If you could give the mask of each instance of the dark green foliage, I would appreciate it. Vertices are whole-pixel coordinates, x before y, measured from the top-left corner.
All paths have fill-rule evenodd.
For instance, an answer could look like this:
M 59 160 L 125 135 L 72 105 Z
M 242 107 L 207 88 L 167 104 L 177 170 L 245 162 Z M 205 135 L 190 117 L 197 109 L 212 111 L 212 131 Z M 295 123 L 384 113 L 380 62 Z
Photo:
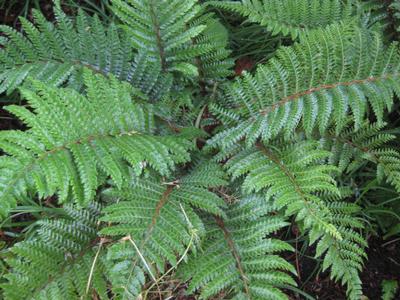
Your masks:
M 258 23 L 264 26 L 275 35 L 281 33 L 284 35 L 289 35 L 294 39 L 298 37 L 301 32 L 327 26 L 333 23 L 350 19 L 352 12 L 352 1 L 328 0 L 244 0 L 236 2 L 228 1 L 212 1 L 211 5 L 235 12 L 247 18 L 252 22 Z
M 46 20 L 44 16 L 38 11 L 33 11 L 35 26 L 26 19 L 20 18 L 24 34 L 20 33 L 9 27 L 2 25 L 0 30 L 5 36 L 1 42 L 4 47 L 0 52 L 0 60 L 1 64 L 0 73 L 0 92 L 12 92 L 29 76 L 58 87 L 66 81 L 74 87 L 80 87 L 83 67 L 87 67 L 97 72 L 104 74 L 112 73 L 121 79 L 126 79 L 130 68 L 129 63 L 132 59 L 132 54 L 127 37 L 117 30 L 116 26 L 112 23 L 106 29 L 97 16 L 89 17 L 81 10 L 75 23 L 58 8 L 54 8 L 57 23 L 54 25 Z
M 381 124 L 373 123 L 374 124 L 365 123 L 359 130 L 355 130 L 351 125 L 338 134 L 333 131 L 325 136 L 321 141 L 322 145 L 331 152 L 329 159 L 329 163 L 338 166 L 341 172 L 352 173 L 356 172 L 369 162 L 371 162 L 376 165 L 377 175 L 378 180 L 386 179 L 389 182 L 399 191 L 400 189 L 400 154 L 396 149 L 388 147 L 387 143 L 394 140 L 396 136 L 388 133 L 382 132 L 385 124 Z
M 261 197 L 254 195 L 240 200 L 240 202 L 230 206 L 227 212 L 227 218 L 223 219 L 217 216 L 209 220 L 206 228 L 208 235 L 203 247 L 203 251 L 194 256 L 184 267 L 180 269 L 181 275 L 185 281 L 191 279 L 188 292 L 193 292 L 197 289 L 201 290 L 200 299 L 206 299 L 224 289 L 232 289 L 232 299 L 286 299 L 285 295 L 278 287 L 286 284 L 297 285 L 287 272 L 296 273 L 293 266 L 277 255 L 283 251 L 292 251 L 293 249 L 290 245 L 277 239 L 265 237 L 288 225 L 281 217 L 272 214 L 275 210 L 274 206 Z
M 168 175 L 176 163 L 183 162 L 189 159 L 187 151 L 193 144 L 180 136 L 158 136 L 154 134 L 154 122 L 151 106 L 144 106 L 134 103 L 131 97 L 133 90 L 129 85 L 120 82 L 114 78 L 106 79 L 99 75 L 94 76 L 87 70 L 84 74 L 85 96 L 72 89 L 58 89 L 49 87 L 38 81 L 32 82 L 30 89 L 21 89 L 22 94 L 34 110 L 33 112 L 21 106 L 9 106 L 7 109 L 23 121 L 30 130 L 24 131 L 5 131 L 0 133 L 0 146 L 7 155 L 1 157 L 1 168 L 2 172 L 0 194 L 1 208 L 0 212 L 3 217 L 7 215 L 9 210 L 15 206 L 17 199 L 33 188 L 41 199 L 57 193 L 60 203 L 73 200 L 83 206 L 93 199 L 101 182 L 100 173 L 111 177 L 116 185 L 120 187 L 125 179 L 129 176 L 128 165 L 132 166 L 134 171 L 139 174 L 148 165 L 163 175 Z
M 74 207 L 66 205 L 64 209 L 66 216 L 60 216 L 56 219 L 38 221 L 38 229 L 36 235 L 33 239 L 17 243 L 11 250 L 13 257 L 8 260 L 9 265 L 13 268 L 13 272 L 6 275 L 7 283 L 3 284 L 4 296 L 8 299 L 52 299 L 56 300 L 76 298 L 89 299 L 94 289 L 101 299 L 107 299 L 106 279 L 104 275 L 105 267 L 101 259 L 95 261 L 96 253 L 103 250 L 97 244 L 97 222 L 100 212 L 100 206 L 91 202 L 85 210 L 78 210 Z
M 55 21 L 48 21 L 39 11 L 32 11 L 33 23 L 21 18 L 21 31 L 5 26 L 0 26 L 0 93 L 10 95 L 21 102 L 4 108 L 19 120 L 20 129 L 0 131 L 0 216 L 7 243 L 0 253 L 0 265 L 6 256 L 0 296 L 5 299 L 149 299 L 155 293 L 160 299 L 178 298 L 182 289 L 197 299 L 292 299 L 297 274 L 289 253 L 295 250 L 296 260 L 307 247 L 332 280 L 345 286 L 349 300 L 360 300 L 363 295 L 360 273 L 364 268 L 370 228 L 390 228 L 385 237 L 398 234 L 398 223 L 382 224 L 377 207 L 395 210 L 400 186 L 400 157 L 397 126 L 400 66 L 399 46 L 383 33 L 390 27 L 377 13 L 382 6 L 373 2 L 326 0 L 262 0 L 224 1 L 169 0 L 111 0 L 110 7 L 97 10 L 103 18 L 78 11 L 76 16 L 65 15 L 58 0 L 54 2 Z M 233 59 L 228 45 L 240 40 L 234 55 L 258 64 L 252 73 L 243 71 L 239 59 L 235 69 L 237 78 L 233 78 Z M 246 35 L 255 28 L 255 33 L 247 38 L 264 36 L 259 40 L 246 42 Z M 390 297 L 391 286 L 383 288 Z
M 283 47 L 278 50 L 275 57 L 266 64 L 259 66 L 255 75 L 247 74 L 225 88 L 226 109 L 213 106 L 213 110 L 229 127 L 211 139 L 213 145 L 228 147 L 244 137 L 248 145 L 252 145 L 258 138 L 268 141 L 283 133 L 289 137 L 300 123 L 306 134 L 310 135 L 316 127 L 323 133 L 333 121 L 339 131 L 345 126 L 348 114 L 352 114 L 356 130 L 360 127 L 368 109 L 369 103 L 379 123 L 383 122 L 384 109 L 391 109 L 393 102 L 393 92 L 399 93 L 398 81 L 400 62 L 396 43 L 387 50 L 377 34 L 370 35 L 362 30 L 334 25 L 326 29 L 305 35 L 300 42 L 291 47 Z

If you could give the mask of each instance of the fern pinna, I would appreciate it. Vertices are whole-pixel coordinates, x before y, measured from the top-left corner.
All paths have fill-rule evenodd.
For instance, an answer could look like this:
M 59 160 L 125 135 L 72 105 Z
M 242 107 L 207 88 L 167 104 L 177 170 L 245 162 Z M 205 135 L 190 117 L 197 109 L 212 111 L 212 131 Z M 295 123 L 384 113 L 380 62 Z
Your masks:
M 112 0 L 107 12 L 114 17 L 105 20 L 78 10 L 75 15 L 67 15 L 59 1 L 54 1 L 54 20 L 48 20 L 38 11 L 32 11 L 32 20 L 20 18 L 21 30 L 0 25 L 0 93 L 21 101 L 5 107 L 19 122 L 19 129 L 0 131 L 0 214 L 2 227 L 19 229 L 0 252 L 0 266 L 5 265 L 0 285 L 2 299 L 152 299 L 176 299 L 178 287 L 184 287 L 185 293 L 197 299 L 291 299 L 301 288 L 300 270 L 291 257 L 299 255 L 299 241 L 321 264 L 319 268 L 345 287 L 348 300 L 361 300 L 364 293 L 360 275 L 367 259 L 368 229 L 373 221 L 365 218 L 363 198 L 372 183 L 396 193 L 400 191 L 400 157 L 396 135 L 398 131 L 390 121 L 390 114 L 395 113 L 400 89 L 399 74 L 400 60 L 398 43 L 389 43 L 383 35 L 382 26 L 373 26 L 369 12 L 358 1 L 316 0 L 171 1 L 157 0 Z M 228 14 L 239 14 L 244 23 L 255 23 L 280 46 L 251 72 L 232 79 L 233 54 L 230 49 L 237 40 L 231 36 Z M 302 238 L 290 239 L 295 229 Z

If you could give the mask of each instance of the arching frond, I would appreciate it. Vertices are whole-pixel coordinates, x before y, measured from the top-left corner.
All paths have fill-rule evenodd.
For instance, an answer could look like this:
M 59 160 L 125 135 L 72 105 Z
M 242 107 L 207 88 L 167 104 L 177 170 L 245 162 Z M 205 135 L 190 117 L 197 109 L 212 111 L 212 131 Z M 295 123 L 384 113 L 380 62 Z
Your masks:
M 369 104 L 379 123 L 383 123 L 383 115 L 385 108 L 390 109 L 393 102 L 393 92 L 399 93 L 399 72 L 400 62 L 397 43 L 386 49 L 378 35 L 370 35 L 361 30 L 357 30 L 335 25 L 323 30 L 310 34 L 291 47 L 284 47 L 277 51 L 276 57 L 270 60 L 267 64 L 259 66 L 255 75 L 247 74 L 233 83 L 226 85 L 225 101 L 227 105 L 224 111 L 225 116 L 231 116 L 231 121 L 234 125 L 217 134 L 211 141 L 211 145 L 226 147 L 245 137 L 249 146 L 260 138 L 267 141 L 283 133 L 290 136 L 300 123 L 305 132 L 310 135 L 316 126 L 321 132 L 325 132 L 329 124 L 334 123 L 338 131 L 345 126 L 348 114 L 352 114 L 356 128 L 361 127 Z
M 362 295 L 361 284 L 358 273 L 361 269 L 364 253 L 362 247 L 358 243 L 365 247 L 365 242 L 359 234 L 353 230 L 363 226 L 354 217 L 346 215 L 358 210 L 356 206 L 340 202 L 327 203 L 325 197 L 336 199 L 340 198 L 340 194 L 330 173 L 337 171 L 335 167 L 324 164 L 325 159 L 329 156 L 329 152 L 321 150 L 316 142 L 299 142 L 281 149 L 274 147 L 270 149 L 261 143 L 252 148 L 243 150 L 229 160 L 226 164 L 228 171 L 234 179 L 244 175 L 243 190 L 248 193 L 257 192 L 264 192 L 266 199 L 273 202 L 277 209 L 285 208 L 285 216 L 295 216 L 296 221 L 301 223 L 308 235 L 311 243 L 318 241 L 318 247 L 317 256 L 324 254 L 324 269 L 331 267 L 331 275 L 336 280 L 341 280 L 342 284 L 347 284 L 347 289 L 351 299 L 358 299 Z
M 277 209 L 286 208 L 286 216 L 295 215 L 298 221 L 303 221 L 306 228 L 312 230 L 314 237 L 323 234 L 327 234 L 337 239 L 341 239 L 339 232 L 330 222 L 331 217 L 330 212 L 325 205 L 323 200 L 318 197 L 319 193 L 338 195 L 339 191 L 330 173 L 335 172 L 335 167 L 320 164 L 330 153 L 319 149 L 317 143 L 299 143 L 280 149 L 271 149 L 260 143 L 255 147 L 243 150 L 229 160 L 225 165 L 233 179 L 245 175 L 242 188 L 245 193 L 259 192 L 266 189 L 266 198 L 273 198 Z
M 100 184 L 99 174 L 105 174 L 111 177 L 117 186 L 121 186 L 128 173 L 127 167 L 131 166 L 139 174 L 144 167 L 149 166 L 164 175 L 168 175 L 176 163 L 183 162 L 189 158 L 187 151 L 193 144 L 182 136 L 154 136 L 154 122 L 151 107 L 142 106 L 132 102 L 130 86 L 113 78 L 109 80 L 100 75 L 93 75 L 88 71 L 84 74 L 86 89 L 86 97 L 73 90 L 52 88 L 37 81 L 32 82 L 32 89 L 21 89 L 22 94 L 32 108 L 33 112 L 22 106 L 9 106 L 7 109 L 21 119 L 29 129 L 25 132 L 13 130 L 0 132 L 0 147 L 7 155 L 0 158 L 1 175 L 0 180 L 0 213 L 3 217 L 7 215 L 8 210 L 14 206 L 18 198 L 32 188 L 38 193 L 39 197 L 47 197 L 57 193 L 59 202 L 66 202 L 71 195 L 75 202 L 84 205 L 93 199 L 97 188 Z
M 225 219 L 218 217 L 210 220 L 207 227 L 208 235 L 203 247 L 203 251 L 199 252 L 189 260 L 187 264 L 182 266 L 178 273 L 185 281 L 190 280 L 188 293 L 200 290 L 200 299 L 207 299 L 223 290 L 231 291 L 228 296 L 234 299 L 289 299 L 279 288 L 283 285 L 297 285 L 287 272 L 296 273 L 293 266 L 278 255 L 281 251 L 292 251 L 293 249 L 290 245 L 280 240 L 268 236 L 287 225 L 281 217 L 272 215 L 275 209 L 273 205 L 261 197 L 253 195 L 243 199 L 239 202 L 230 206 Z

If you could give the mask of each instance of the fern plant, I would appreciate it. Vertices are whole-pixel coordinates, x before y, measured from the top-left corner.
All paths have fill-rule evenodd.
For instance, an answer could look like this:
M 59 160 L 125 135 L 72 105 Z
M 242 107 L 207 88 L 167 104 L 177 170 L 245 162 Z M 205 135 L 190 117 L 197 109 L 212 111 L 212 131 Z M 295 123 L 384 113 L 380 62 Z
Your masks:
M 298 262 L 293 262 L 291 252 L 298 258 L 298 242 L 309 249 L 333 281 L 342 284 L 349 300 L 361 300 L 365 293 L 360 275 L 367 259 L 368 237 L 365 226 L 372 222 L 362 210 L 366 205 L 360 189 L 368 188 L 371 180 L 383 189 L 389 182 L 397 194 L 400 189 L 400 157 L 393 118 L 398 109 L 400 60 L 398 43 L 389 43 L 379 26 L 373 26 L 363 5 L 357 1 L 311 0 L 260 1 L 111 0 L 110 11 L 117 18 L 103 18 L 79 11 L 76 16 L 67 15 L 58 1 L 54 2 L 54 20 L 48 20 L 38 11 L 32 11 L 33 21 L 21 18 L 21 30 L 0 26 L 0 92 L 19 98 L 20 102 L 5 107 L 20 123 L 17 129 L 0 131 L 0 208 L 1 226 L 18 229 L 0 254 L 6 265 L 5 275 L 0 279 L 1 298 L 8 299 L 163 299 L 179 297 L 177 289 L 196 299 L 291 299 L 302 284 Z M 246 22 L 256 23 L 275 37 L 270 56 L 252 72 L 233 78 L 230 44 L 233 34 L 218 17 L 228 12 L 239 13 Z M 21 213 L 22 209 L 33 205 L 35 214 Z M 291 239 L 294 229 L 302 236 Z

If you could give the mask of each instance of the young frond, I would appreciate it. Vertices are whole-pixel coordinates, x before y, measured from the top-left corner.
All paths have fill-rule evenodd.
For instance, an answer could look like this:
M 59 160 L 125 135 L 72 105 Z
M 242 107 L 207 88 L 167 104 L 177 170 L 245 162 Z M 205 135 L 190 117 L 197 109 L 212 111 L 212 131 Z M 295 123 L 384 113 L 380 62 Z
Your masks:
M 85 71 L 84 78 L 86 95 L 82 95 L 72 89 L 53 88 L 34 80 L 30 89 L 22 89 L 21 93 L 33 110 L 20 106 L 8 106 L 7 110 L 14 114 L 24 122 L 29 129 L 25 132 L 14 130 L 0 132 L 0 147 L 6 155 L 1 157 L 0 162 L 1 173 L 0 180 L 0 215 L 6 216 L 9 208 L 14 206 L 18 198 L 32 188 L 36 191 L 41 198 L 57 194 L 60 203 L 67 201 L 71 195 L 75 202 L 84 205 L 93 199 L 100 184 L 100 173 L 110 176 L 117 186 L 121 187 L 125 178 L 129 177 L 128 166 L 132 167 L 136 173 L 141 173 L 143 168 L 149 166 L 163 175 L 168 175 L 176 163 L 184 162 L 189 159 L 188 151 L 194 144 L 182 136 L 154 136 L 154 122 L 151 106 L 138 105 L 132 101 L 131 95 L 132 89 L 129 84 L 121 83 L 112 76 L 109 80 L 101 75 L 94 75 L 89 71 Z
M 371 162 L 376 165 L 377 171 L 377 178 L 380 180 L 385 179 L 396 188 L 397 191 L 400 191 L 400 154 L 396 149 L 388 147 L 387 144 L 397 138 L 393 135 L 388 133 L 382 132 L 386 124 L 383 124 L 365 122 L 357 131 L 352 126 L 348 126 L 338 133 L 333 130 L 321 140 L 322 147 L 329 150 L 332 154 L 329 158 L 329 163 L 338 166 L 340 173 L 345 172 L 349 173 L 354 172 L 363 167 L 366 163 Z
M 207 165 L 195 170 L 188 175 L 178 180 L 164 183 L 158 183 L 147 180 L 136 181 L 129 187 L 122 190 L 113 190 L 106 192 L 105 196 L 119 201 L 103 209 L 104 216 L 100 219 L 109 225 L 101 230 L 101 235 L 121 237 L 121 241 L 110 247 L 108 256 L 110 261 L 122 268 L 112 267 L 116 272 L 112 272 L 114 292 L 124 298 L 136 297 L 140 290 L 135 283 L 132 290 L 132 280 L 136 283 L 141 282 L 140 278 L 145 272 L 151 279 L 156 282 L 155 274 L 166 272 L 165 266 L 167 261 L 173 268 L 187 255 L 189 250 L 195 253 L 200 238 L 205 234 L 204 225 L 194 209 L 200 209 L 214 214 L 218 216 L 226 216 L 222 209 L 225 205 L 223 200 L 207 189 L 211 184 L 205 181 L 204 174 L 207 170 L 215 170 L 216 174 L 209 176 L 216 185 L 225 184 L 222 171 L 215 166 Z
M 126 1 L 118 0 L 113 0 L 112 9 L 122 22 L 122 27 L 126 32 L 133 48 L 140 52 L 145 51 L 158 62 L 162 71 L 167 72 L 176 72 L 181 73 L 187 77 L 200 76 L 205 80 L 209 78 L 216 79 L 229 73 L 232 61 L 227 58 L 230 52 L 225 49 L 227 42 L 226 34 L 217 21 L 210 15 L 202 16 L 203 10 L 202 6 L 198 4 L 196 0 L 181 0 L 177 1 L 131 0 Z
M 65 215 L 59 216 L 55 219 L 43 219 L 37 222 L 38 227 L 36 235 L 31 239 L 17 243 L 11 249 L 12 256 L 7 260 L 11 270 L 5 277 L 7 281 L 1 285 L 4 294 L 4 298 L 8 300 L 33 299 L 52 299 L 56 300 L 73 299 L 89 299 L 92 293 L 96 293 L 100 299 L 108 299 L 107 292 L 107 282 L 105 276 L 105 266 L 102 257 L 101 241 L 97 236 L 97 222 L 100 212 L 100 207 L 93 203 L 83 210 L 79 210 L 75 207 L 67 205 L 63 208 Z
M 178 276 L 186 281 L 190 280 L 188 292 L 191 293 L 200 290 L 200 299 L 207 299 L 223 290 L 231 291 L 232 299 L 289 299 L 280 289 L 283 285 L 297 285 L 288 272 L 296 273 L 293 266 L 278 255 L 282 251 L 294 251 L 290 245 L 278 239 L 267 237 L 271 234 L 288 225 L 281 217 L 272 214 L 275 210 L 274 206 L 265 201 L 263 197 L 252 195 L 229 207 L 226 212 L 227 216 L 225 219 L 218 217 L 209 220 L 207 228 L 208 236 L 202 247 L 202 251 L 191 257 L 187 263 L 178 269 Z
M 279 33 L 286 35 L 290 35 L 294 40 L 298 37 L 300 33 L 317 28 L 326 26 L 333 23 L 350 19 L 353 10 L 352 5 L 352 1 L 328 0 L 243 0 L 238 2 L 230 1 L 210 1 L 213 6 L 235 12 L 247 18 L 252 22 L 260 24 L 267 27 L 267 29 L 275 35 Z
M 245 137 L 248 145 L 253 145 L 259 137 L 265 142 L 283 133 L 289 137 L 300 123 L 308 136 L 317 126 L 322 133 L 333 123 L 339 132 L 345 125 L 349 114 L 353 117 L 356 129 L 362 125 L 368 108 L 368 102 L 380 125 L 383 121 L 384 108 L 390 109 L 393 103 L 393 92 L 400 94 L 399 77 L 400 61 L 397 44 L 392 44 L 387 50 L 378 34 L 366 34 L 363 30 L 348 26 L 333 25 L 324 30 L 316 31 L 303 37 L 300 42 L 290 47 L 284 47 L 278 50 L 276 56 L 266 64 L 259 66 L 255 75 L 246 74 L 235 82 L 226 85 L 225 100 L 225 116 L 236 116 L 229 121 L 235 125 L 221 131 L 212 138 L 210 144 L 214 146 L 228 147 Z

